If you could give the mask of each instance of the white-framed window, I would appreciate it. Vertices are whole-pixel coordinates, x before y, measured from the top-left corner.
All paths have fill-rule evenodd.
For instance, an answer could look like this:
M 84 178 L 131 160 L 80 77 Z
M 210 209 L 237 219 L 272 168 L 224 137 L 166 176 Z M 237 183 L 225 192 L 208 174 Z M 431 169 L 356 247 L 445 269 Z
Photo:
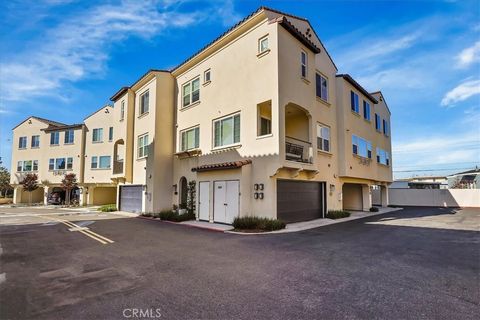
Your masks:
M 27 147 L 27 137 L 25 136 L 23 137 L 19 137 L 19 149 L 26 149 Z
M 55 161 L 55 170 L 61 170 L 66 169 L 66 159 L 64 158 L 56 158 Z
M 113 141 L 113 129 L 114 129 L 113 127 L 109 127 L 109 141 Z
M 140 95 L 140 107 L 139 114 L 140 116 L 148 112 L 149 112 L 149 92 L 148 90 L 146 91 Z
M 238 112 L 237 114 L 225 117 L 214 121 L 214 148 L 221 147 L 237 144 L 240 143 L 240 115 Z
M 371 119 L 371 115 L 370 113 L 371 111 L 369 102 L 368 102 L 364 100 L 363 103 L 363 113 L 364 119 L 370 121 Z
M 98 157 L 96 156 L 92 156 L 91 161 L 91 169 L 97 169 L 98 167 Z
M 257 136 L 260 137 L 270 135 L 272 134 L 272 117 L 271 104 L 271 100 L 269 100 L 264 102 L 257 104 Z
M 388 152 L 382 149 L 377 147 L 376 149 L 377 157 L 377 162 L 381 164 L 388 165 L 386 166 L 390 165 L 390 161 L 389 154 Z
M 180 138 L 181 144 L 181 151 L 185 151 L 194 149 L 199 148 L 199 128 L 198 126 L 193 128 L 181 131 L 181 140 Z
M 364 158 L 372 158 L 372 146 L 371 142 L 358 136 L 354 135 L 352 135 L 352 150 L 353 154 L 357 155 Z
M 268 36 L 263 36 L 265 37 L 260 38 L 258 42 L 258 53 L 260 54 L 265 52 L 269 50 L 268 40 Z
M 40 136 L 38 135 L 34 135 L 33 137 L 32 135 L 31 142 L 31 148 L 39 148 L 40 144 Z
M 330 152 L 330 128 L 327 126 L 321 124 L 317 124 L 317 149 L 327 152 Z
M 182 106 L 185 107 L 200 100 L 200 80 L 198 77 L 187 83 L 182 86 Z
M 125 100 L 121 101 L 120 114 L 120 120 L 124 120 L 125 112 L 125 101 L 123 101 Z
M 22 172 L 23 170 L 23 161 L 18 161 L 17 164 L 17 172 Z
M 17 172 L 27 172 L 38 171 L 38 160 L 26 160 L 24 161 L 18 161 L 17 164 Z
M 144 134 L 138 137 L 138 139 L 137 144 L 138 142 L 137 153 L 137 157 L 139 158 L 143 158 L 148 156 L 148 150 L 149 138 L 148 134 Z
M 381 120 L 380 116 L 376 113 L 375 114 L 375 127 L 378 132 L 381 132 Z
M 51 132 L 50 137 L 50 145 L 59 145 L 59 132 L 57 131 L 53 132 Z
M 64 139 L 64 143 L 67 144 L 73 144 L 74 142 L 74 130 L 72 129 L 68 129 L 70 130 L 66 130 L 64 134 L 65 134 Z
M 92 132 L 92 142 L 103 142 L 103 128 L 94 128 Z
M 73 167 L 73 158 L 71 157 L 67 157 L 66 166 L 67 170 L 71 170 Z
M 111 156 L 99 156 L 98 159 L 98 169 L 110 169 L 111 167 Z
M 260 136 L 268 135 L 272 133 L 271 126 L 271 119 L 263 116 L 260 116 Z
M 383 119 L 383 133 L 385 136 L 389 136 L 389 124 L 387 120 L 385 119 Z
M 23 170 L 27 172 L 30 171 L 32 171 L 32 161 L 30 160 L 26 161 L 24 161 L 23 166 Z
M 359 96 L 355 92 L 351 91 L 351 110 L 356 113 L 358 114 L 359 112 Z
M 38 171 L 38 160 L 33 160 L 33 165 L 32 170 L 34 171 Z
M 306 52 L 302 50 L 301 53 L 301 75 L 304 79 L 305 78 L 307 77 L 308 63 L 308 56 Z
M 209 69 L 205 71 L 204 74 L 204 83 L 209 83 L 211 80 L 211 70 Z
M 55 170 L 55 159 L 51 158 L 49 160 L 49 170 Z
M 316 73 L 316 96 L 320 98 L 325 101 L 328 101 L 328 79 L 322 75 L 318 73 Z

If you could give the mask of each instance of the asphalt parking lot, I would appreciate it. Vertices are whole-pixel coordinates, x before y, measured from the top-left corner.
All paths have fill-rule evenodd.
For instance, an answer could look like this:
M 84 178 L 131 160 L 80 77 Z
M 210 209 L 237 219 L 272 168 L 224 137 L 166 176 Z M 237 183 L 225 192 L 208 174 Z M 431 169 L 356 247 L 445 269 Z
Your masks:
M 0 319 L 115 319 L 150 318 L 175 319 L 313 319 L 477 319 L 480 312 L 480 232 L 480 209 L 463 209 L 409 208 L 403 210 L 297 233 L 251 236 L 227 234 L 137 218 L 82 220 L 92 233 L 112 241 L 104 244 L 79 232 L 69 230 L 71 226 L 57 221 L 22 225 L 5 225 L 0 227 Z

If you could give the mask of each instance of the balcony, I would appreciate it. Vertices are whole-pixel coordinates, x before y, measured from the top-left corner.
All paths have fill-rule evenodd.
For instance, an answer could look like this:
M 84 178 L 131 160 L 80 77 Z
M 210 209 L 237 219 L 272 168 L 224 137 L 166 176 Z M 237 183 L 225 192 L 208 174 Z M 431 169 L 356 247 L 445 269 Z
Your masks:
M 287 136 L 285 140 L 285 150 L 286 160 L 295 161 L 305 163 L 309 163 L 309 164 L 313 163 L 313 151 L 312 144 L 309 142 Z
M 307 110 L 293 103 L 289 103 L 285 108 L 285 160 L 293 161 L 310 164 L 313 163 L 313 150 L 310 135 L 311 137 L 311 116 Z
M 122 160 L 117 160 L 113 161 L 113 174 L 122 174 L 123 172 L 123 167 L 124 161 Z

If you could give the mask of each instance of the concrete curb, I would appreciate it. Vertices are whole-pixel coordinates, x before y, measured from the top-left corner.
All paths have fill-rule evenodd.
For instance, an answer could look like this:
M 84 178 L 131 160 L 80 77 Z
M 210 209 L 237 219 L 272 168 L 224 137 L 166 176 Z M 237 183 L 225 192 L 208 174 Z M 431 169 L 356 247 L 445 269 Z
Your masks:
M 165 220 L 158 219 L 150 217 L 147 217 L 139 215 L 137 218 L 147 220 L 151 220 L 166 223 L 168 224 L 179 225 L 181 226 L 194 228 L 201 229 L 214 232 L 219 232 L 223 233 L 225 232 L 224 230 L 220 230 L 203 226 L 193 225 L 189 224 L 185 224 L 181 222 L 177 222 Z

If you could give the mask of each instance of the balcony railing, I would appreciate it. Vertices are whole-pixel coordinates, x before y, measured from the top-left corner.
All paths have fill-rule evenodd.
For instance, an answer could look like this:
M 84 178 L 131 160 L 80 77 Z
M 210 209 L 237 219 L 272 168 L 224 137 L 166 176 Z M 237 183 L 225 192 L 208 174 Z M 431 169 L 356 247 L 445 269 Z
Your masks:
M 123 172 L 123 160 L 120 161 L 118 160 L 114 161 L 113 162 L 113 174 L 122 174 Z
M 313 163 L 313 151 L 312 144 L 309 142 L 286 136 L 285 147 L 286 160 L 295 161 L 305 163 Z

